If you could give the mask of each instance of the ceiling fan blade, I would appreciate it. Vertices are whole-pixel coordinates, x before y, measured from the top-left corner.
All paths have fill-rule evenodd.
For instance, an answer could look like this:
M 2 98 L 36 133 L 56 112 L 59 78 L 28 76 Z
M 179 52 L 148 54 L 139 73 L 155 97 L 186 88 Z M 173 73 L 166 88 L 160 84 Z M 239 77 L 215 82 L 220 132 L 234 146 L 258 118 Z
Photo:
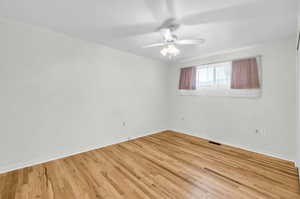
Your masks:
M 160 22 L 165 20 L 166 19 L 171 17 L 169 12 L 168 9 L 167 5 L 166 0 L 144 0 L 145 3 L 149 10 L 150 10 L 153 17 L 155 19 Z
M 176 18 L 176 12 L 174 0 L 144 0 L 147 6 L 151 12 L 154 18 L 155 19 L 159 22 L 162 22 L 160 26 L 157 29 L 157 30 L 165 28 L 169 28 L 175 30 L 178 28 L 179 28 L 179 23 L 177 19 Z
M 173 18 L 169 18 L 165 20 L 157 29 L 157 31 L 164 29 L 171 29 L 173 31 L 177 30 L 180 26 L 180 25 L 177 20 L 178 19 Z
M 206 41 L 203 39 L 198 39 L 196 40 L 178 40 L 174 42 L 175 44 L 180 45 L 197 45 L 202 44 Z
M 166 4 L 168 9 L 169 14 L 171 17 L 172 18 L 176 18 L 177 17 L 176 13 L 177 15 L 176 11 L 175 4 L 174 0 L 166 0 Z
M 153 44 L 148 45 L 141 47 L 143 48 L 147 48 L 158 47 L 163 46 L 166 44 L 164 43 L 155 43 Z
M 219 22 L 232 22 L 246 20 L 246 19 L 261 18 L 271 16 L 278 16 L 287 15 L 286 10 L 288 10 L 288 7 L 291 7 L 291 4 L 289 4 L 284 1 L 275 1 L 271 3 L 276 5 L 274 9 L 269 8 L 265 1 L 251 1 L 253 2 L 244 3 L 229 7 L 219 9 L 190 15 L 183 17 L 180 20 L 183 24 L 188 25 L 194 25 L 210 23 Z
M 107 37 L 118 38 L 125 38 L 134 36 L 143 35 L 151 33 L 156 32 L 156 28 L 160 25 L 157 23 L 146 23 L 144 24 L 125 25 L 124 25 L 108 28 L 103 28 L 102 30 L 103 34 L 107 34 Z
M 233 7 L 226 8 L 210 11 L 204 12 L 202 13 L 192 14 L 182 18 L 181 21 L 186 25 L 194 25 L 210 23 L 226 21 L 234 19 L 235 20 L 236 19 L 235 15 L 237 15 L 236 9 L 237 10 L 243 10 L 246 8 L 242 6 L 235 6 Z

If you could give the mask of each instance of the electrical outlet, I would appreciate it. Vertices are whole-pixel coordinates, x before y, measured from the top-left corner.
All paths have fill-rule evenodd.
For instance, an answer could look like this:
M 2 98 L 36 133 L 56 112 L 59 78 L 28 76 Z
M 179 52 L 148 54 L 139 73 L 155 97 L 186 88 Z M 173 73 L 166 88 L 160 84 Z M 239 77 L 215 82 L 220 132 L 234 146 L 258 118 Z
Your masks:
M 267 134 L 265 129 L 255 129 L 254 134 L 262 136 L 266 136 Z
M 266 129 L 261 129 L 261 133 L 263 136 L 267 136 L 267 132 Z

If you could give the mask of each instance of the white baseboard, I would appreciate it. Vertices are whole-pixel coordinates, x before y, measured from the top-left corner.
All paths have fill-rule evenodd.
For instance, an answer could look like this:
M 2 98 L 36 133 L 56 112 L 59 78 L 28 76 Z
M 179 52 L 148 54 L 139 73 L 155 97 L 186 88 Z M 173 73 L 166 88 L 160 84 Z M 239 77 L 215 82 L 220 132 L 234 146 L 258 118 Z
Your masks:
M 38 159 L 21 162 L 16 163 L 5 166 L 0 168 L 0 174 L 32 166 L 40 164 L 59 159 L 71 156 L 82 153 L 101 148 L 107 146 L 119 143 L 126 141 L 128 141 L 128 139 L 124 138 L 123 139 L 117 140 L 114 142 L 104 145 L 100 145 L 90 146 L 85 148 L 79 149 L 75 152 L 71 152 L 49 156 L 41 159 Z M 289 160 L 285 158 L 276 156 L 272 154 L 251 149 L 243 146 L 239 146 L 235 144 L 227 143 L 220 141 L 216 140 L 212 140 L 214 141 L 231 146 L 232 146 L 247 150 L 262 154 L 273 157 L 285 160 L 294 162 L 293 160 Z M 187 132 L 185 131 L 172 129 L 168 129 L 169 130 L 177 132 L 185 133 L 193 136 L 211 140 L 211 138 L 206 137 L 197 135 L 194 133 Z M 151 135 L 158 132 L 166 131 L 167 129 L 161 129 L 154 132 L 146 133 L 145 134 L 133 137 L 130 140 L 142 137 L 149 135 Z M 295 163 L 295 164 L 299 169 L 299 164 Z
M 104 145 L 99 145 L 91 146 L 84 148 L 78 149 L 78 150 L 74 152 L 70 152 L 61 154 L 58 155 L 58 154 L 46 157 L 45 157 L 41 159 L 30 160 L 25 162 L 20 162 L 8 165 L 0 168 L 0 174 L 24 168 L 33 166 L 51 161 L 60 159 L 78 154 L 101 148 L 107 146 L 120 143 L 126 141 L 142 137 L 153 134 L 159 132 L 165 131 L 167 129 L 161 129 L 154 132 L 146 133 L 145 134 L 133 137 L 131 137 L 131 139 L 124 138 L 108 144 Z
M 189 132 L 176 129 L 173 129 L 173 131 L 178 132 L 180 132 L 193 136 L 205 139 L 210 140 L 221 143 L 225 145 L 227 145 L 239 148 L 250 151 L 261 154 L 276 158 L 288 161 L 294 162 L 296 167 L 296 162 L 287 158 L 272 154 L 268 152 L 256 150 L 256 149 L 251 148 L 240 145 L 230 143 L 222 141 L 223 140 L 215 140 L 204 135 L 199 136 L 198 134 Z

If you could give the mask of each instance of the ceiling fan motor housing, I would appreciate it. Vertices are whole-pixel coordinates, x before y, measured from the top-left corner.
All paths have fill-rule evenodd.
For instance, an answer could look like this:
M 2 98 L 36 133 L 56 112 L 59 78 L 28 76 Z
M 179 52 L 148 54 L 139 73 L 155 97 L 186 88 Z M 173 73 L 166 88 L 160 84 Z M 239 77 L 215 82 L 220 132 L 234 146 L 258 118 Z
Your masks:
M 172 30 L 168 28 L 164 28 L 166 29 L 161 29 L 161 31 L 163 38 L 164 42 L 168 43 L 172 43 L 174 42 L 179 38 L 174 34 L 173 34 Z

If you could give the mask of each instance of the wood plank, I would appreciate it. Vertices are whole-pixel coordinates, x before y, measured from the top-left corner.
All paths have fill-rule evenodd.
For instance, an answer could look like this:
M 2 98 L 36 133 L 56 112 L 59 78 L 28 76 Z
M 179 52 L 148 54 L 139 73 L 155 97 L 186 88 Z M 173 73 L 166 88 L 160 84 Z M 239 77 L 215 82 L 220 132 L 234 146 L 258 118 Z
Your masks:
M 34 198 L 51 199 L 105 199 L 109 198 L 116 199 L 144 199 L 163 198 L 186 199 L 196 198 L 225 199 L 231 198 L 244 199 L 257 198 L 292 199 L 300 198 L 300 190 L 298 178 L 298 171 L 294 163 L 226 145 L 215 145 L 204 139 L 172 131 L 167 131 L 151 135 L 69 157 L 22 169 L 6 173 L 0 175 L 0 199 L 30 199 Z

